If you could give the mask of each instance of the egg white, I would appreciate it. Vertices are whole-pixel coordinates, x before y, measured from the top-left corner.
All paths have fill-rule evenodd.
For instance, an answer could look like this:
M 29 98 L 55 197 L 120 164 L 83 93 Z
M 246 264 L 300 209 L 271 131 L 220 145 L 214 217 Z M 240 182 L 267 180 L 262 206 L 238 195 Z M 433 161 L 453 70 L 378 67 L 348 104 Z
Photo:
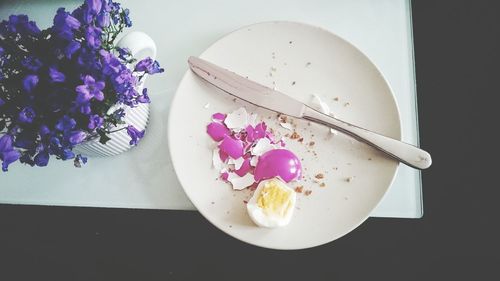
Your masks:
M 281 180 L 277 178 L 273 178 L 275 179 L 264 180 L 260 182 L 254 193 L 252 197 L 247 204 L 247 210 L 250 217 L 255 224 L 261 227 L 273 228 L 278 227 L 282 227 L 288 225 L 293 217 L 293 213 L 295 208 L 296 200 L 296 194 L 294 190 L 289 187 Z M 257 201 L 262 190 L 267 182 L 272 180 L 278 180 L 280 186 L 285 189 L 290 191 L 290 207 L 283 217 L 277 214 L 267 214 L 263 209 L 259 207 Z

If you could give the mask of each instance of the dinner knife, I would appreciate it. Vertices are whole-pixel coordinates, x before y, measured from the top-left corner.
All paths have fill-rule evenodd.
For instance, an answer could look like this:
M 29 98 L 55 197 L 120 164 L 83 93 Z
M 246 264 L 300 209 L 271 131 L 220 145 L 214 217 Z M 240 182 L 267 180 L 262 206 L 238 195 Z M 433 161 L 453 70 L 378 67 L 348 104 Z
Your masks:
M 188 60 L 189 66 L 193 72 L 206 81 L 227 93 L 257 106 L 293 117 L 303 119 L 327 126 L 352 137 L 359 141 L 363 142 L 381 151 L 387 155 L 407 165 L 419 169 L 426 169 L 433 163 L 429 153 L 415 146 L 371 131 L 322 113 L 291 97 L 285 94 L 260 84 L 200 58 L 191 56 Z

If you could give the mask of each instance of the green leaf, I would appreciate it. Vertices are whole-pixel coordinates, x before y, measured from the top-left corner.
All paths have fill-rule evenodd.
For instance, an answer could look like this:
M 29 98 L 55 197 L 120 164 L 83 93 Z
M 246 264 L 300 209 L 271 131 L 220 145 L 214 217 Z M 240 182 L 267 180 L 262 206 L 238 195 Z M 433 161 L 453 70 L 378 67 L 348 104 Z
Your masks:
M 105 145 L 110 139 L 111 141 L 111 138 L 105 134 L 107 133 L 102 130 L 99 130 L 97 131 L 100 137 L 99 141 L 100 143 Z

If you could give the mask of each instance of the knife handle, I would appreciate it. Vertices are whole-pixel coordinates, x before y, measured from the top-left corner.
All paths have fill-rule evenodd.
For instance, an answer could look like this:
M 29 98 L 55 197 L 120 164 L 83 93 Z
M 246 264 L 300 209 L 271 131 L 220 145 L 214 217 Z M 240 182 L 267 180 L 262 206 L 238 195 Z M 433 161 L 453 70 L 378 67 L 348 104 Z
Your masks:
M 327 126 L 352 137 L 359 141 L 363 142 L 377 149 L 391 157 L 407 165 L 417 169 L 427 169 L 432 163 L 431 155 L 427 152 L 417 147 L 389 137 L 376 133 L 322 113 L 306 106 L 303 114 L 303 118 L 310 121 Z

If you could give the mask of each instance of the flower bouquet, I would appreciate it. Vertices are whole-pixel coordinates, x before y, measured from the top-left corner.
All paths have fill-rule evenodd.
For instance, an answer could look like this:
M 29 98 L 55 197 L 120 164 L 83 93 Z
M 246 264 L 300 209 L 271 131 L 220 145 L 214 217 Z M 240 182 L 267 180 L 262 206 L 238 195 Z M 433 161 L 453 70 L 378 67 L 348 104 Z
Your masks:
M 118 35 L 127 27 L 132 25 L 129 15 L 129 10 L 121 7 L 119 3 L 106 0 L 88 0 L 70 13 L 63 8 L 58 9 L 50 28 L 41 31 L 26 15 L 13 15 L 0 23 L 0 157 L 3 171 L 7 171 L 9 164 L 16 161 L 33 166 L 46 166 L 51 155 L 58 159 L 65 160 L 72 159 L 78 168 L 87 161 L 85 153 L 81 153 L 79 147 L 89 143 L 97 143 L 104 146 L 121 133 L 128 137 L 127 145 L 135 145 L 144 135 L 144 129 L 134 125 L 134 110 L 150 103 L 147 89 L 142 87 L 146 75 L 164 72 L 157 61 L 150 57 L 137 61 L 130 50 L 115 43 Z M 97 155 L 107 155 L 103 149 L 96 149 Z

